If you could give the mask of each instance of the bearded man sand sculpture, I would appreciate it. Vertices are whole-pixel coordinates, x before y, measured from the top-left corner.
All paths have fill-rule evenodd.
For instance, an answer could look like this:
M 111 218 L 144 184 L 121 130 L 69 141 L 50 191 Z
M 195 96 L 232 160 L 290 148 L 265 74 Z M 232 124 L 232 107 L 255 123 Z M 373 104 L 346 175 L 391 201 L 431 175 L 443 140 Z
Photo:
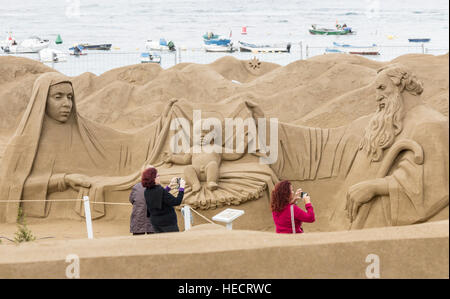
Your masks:
M 279 177 L 300 181 L 314 181 L 311 192 L 317 198 L 329 200 L 329 211 L 321 211 L 329 214 L 329 229 L 355 229 L 384 226 L 413 224 L 433 220 L 448 219 L 448 119 L 423 103 L 420 97 L 423 90 L 422 84 L 411 72 L 401 65 L 391 65 L 379 71 L 375 82 L 377 111 L 374 115 L 361 118 L 344 127 L 329 129 L 318 129 L 286 125 L 281 125 L 280 136 L 280 158 L 272 167 Z M 321 180 L 335 180 L 335 189 L 328 193 L 321 190 Z M 296 139 L 301 140 L 293 145 L 286 141 Z M 291 161 L 298 161 L 293 168 Z

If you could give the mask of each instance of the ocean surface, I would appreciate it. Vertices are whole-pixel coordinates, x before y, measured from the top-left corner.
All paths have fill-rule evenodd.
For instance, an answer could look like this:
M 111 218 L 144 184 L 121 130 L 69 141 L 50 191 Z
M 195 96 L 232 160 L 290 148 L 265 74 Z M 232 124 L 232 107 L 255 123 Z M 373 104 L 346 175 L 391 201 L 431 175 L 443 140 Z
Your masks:
M 445 0 L 411 0 L 407 1 L 361 0 L 332 1 L 296 0 L 275 1 L 271 0 L 224 1 L 188 0 L 159 0 L 155 1 L 135 0 L 120 1 L 116 0 L 0 0 L 0 39 L 6 38 L 8 32 L 12 32 L 17 41 L 35 35 L 52 41 L 51 48 L 67 51 L 75 43 L 112 43 L 113 49 L 107 53 L 90 52 L 84 57 L 70 57 L 68 62 L 53 65 L 57 69 L 72 76 L 85 71 L 99 73 L 114 67 L 140 62 L 139 53 L 145 51 L 145 40 L 164 38 L 174 41 L 175 45 L 189 50 L 180 51 L 178 55 L 163 55 L 162 66 L 169 67 L 176 62 L 187 62 L 208 63 L 225 54 L 206 53 L 201 49 L 203 45 L 202 35 L 208 31 L 232 37 L 235 46 L 240 41 L 262 44 L 291 43 L 292 47 L 290 54 L 272 54 L 232 53 L 236 58 L 247 59 L 255 55 L 260 59 L 284 65 L 298 59 L 305 58 L 324 53 L 324 48 L 332 46 L 333 41 L 362 46 L 376 44 L 381 46 L 381 55 L 373 58 L 379 60 L 389 60 L 404 53 L 421 53 L 442 54 L 447 52 L 449 47 L 449 3 Z M 358 34 L 347 36 L 311 36 L 308 31 L 311 24 L 333 28 L 336 23 L 345 23 Z M 424 45 L 409 43 L 407 38 L 431 38 L 431 42 Z M 53 43 L 59 33 L 64 43 L 58 46 Z M 240 34 L 244 25 L 247 30 L 247 35 Z

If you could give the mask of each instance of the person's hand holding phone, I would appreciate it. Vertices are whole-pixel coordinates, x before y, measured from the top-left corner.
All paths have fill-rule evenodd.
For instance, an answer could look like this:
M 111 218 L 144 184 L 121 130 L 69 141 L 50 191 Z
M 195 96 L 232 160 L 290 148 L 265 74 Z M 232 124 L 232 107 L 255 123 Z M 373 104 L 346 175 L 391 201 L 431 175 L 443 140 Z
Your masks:
M 179 188 L 183 188 L 184 190 L 186 182 L 185 181 L 183 178 L 180 178 L 179 183 Z
M 297 189 L 295 193 L 291 202 L 292 204 L 296 204 L 297 200 L 299 200 L 301 198 L 300 195 L 302 191 L 302 189 L 300 188 L 298 189 Z
M 311 203 L 310 197 L 306 192 L 305 194 L 302 198 L 304 201 L 305 205 Z

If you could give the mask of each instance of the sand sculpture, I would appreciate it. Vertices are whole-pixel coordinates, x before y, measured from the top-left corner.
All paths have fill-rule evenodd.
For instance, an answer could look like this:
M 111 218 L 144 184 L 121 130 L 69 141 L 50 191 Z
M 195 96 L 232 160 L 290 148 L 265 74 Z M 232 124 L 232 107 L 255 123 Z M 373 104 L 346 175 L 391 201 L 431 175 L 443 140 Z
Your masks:
M 272 167 L 279 177 L 299 181 L 311 180 L 315 183 L 309 185 L 317 200 L 328 200 L 329 225 L 333 229 L 354 229 L 419 223 L 432 219 L 448 219 L 448 119 L 425 105 L 420 98 L 423 88 L 421 82 L 404 66 L 394 64 L 379 71 L 375 81 L 377 110 L 375 114 L 357 119 L 347 126 L 331 129 L 322 129 L 285 125 L 281 126 L 280 147 L 279 151 L 282 155 Z M 329 191 L 315 191 L 322 187 L 321 180 L 334 178 L 334 189 Z
M 222 160 L 237 160 L 243 156 L 246 152 L 226 154 L 222 153 L 224 149 L 211 142 L 215 140 L 212 137 L 209 144 L 206 139 L 206 136 L 209 132 L 203 129 L 200 136 L 200 146 L 210 145 L 213 146 L 211 153 L 202 152 L 204 153 L 194 153 L 194 148 L 190 149 L 189 153 L 185 153 L 180 155 L 174 155 L 168 152 L 168 156 L 165 160 L 166 163 L 173 163 L 181 165 L 187 165 L 184 170 L 184 176 L 187 180 L 187 182 L 192 188 L 192 192 L 195 193 L 201 189 L 201 185 L 200 181 L 206 181 L 206 187 L 212 191 L 218 189 L 218 183 L 220 172 L 219 170 Z
M 158 165 L 170 146 L 169 142 L 173 133 L 170 128 L 173 119 L 192 119 L 194 109 L 190 103 L 182 100 L 171 100 L 158 120 L 134 133 L 123 133 L 89 121 L 77 113 L 75 96 L 69 78 L 54 72 L 40 75 L 35 82 L 31 99 L 19 126 L 6 149 L 0 171 L 2 179 L 0 189 L 5 199 L 12 201 L 2 205 L 1 214 L 2 221 L 15 222 L 20 205 L 28 217 L 47 217 L 52 210 L 51 203 L 45 200 L 55 194 L 60 198 L 81 198 L 87 194 L 96 203 L 92 207 L 94 219 L 104 216 L 105 208 L 101 203 L 107 201 L 125 201 L 119 199 L 115 191 L 128 190 L 139 180 L 141 167 L 146 164 Z M 238 204 L 247 200 L 259 198 L 267 186 L 271 184 L 270 168 L 266 165 L 259 166 L 255 159 L 244 159 L 242 164 L 221 166 L 223 185 L 215 194 L 194 192 L 186 187 L 186 198 L 195 193 L 194 207 L 201 205 L 206 208 L 229 204 Z M 246 118 L 251 117 L 247 104 L 240 101 L 223 103 L 222 115 L 214 112 L 214 105 L 203 105 L 199 107 L 204 114 L 211 112 L 220 117 L 241 115 Z M 159 166 L 162 182 L 169 181 L 174 176 L 184 176 L 181 169 Z M 77 202 L 74 211 L 83 217 L 82 202 Z M 63 101 L 67 104 L 53 105 L 53 101 Z M 67 215 L 67 210 L 58 212 Z M 239 174 L 249 176 L 243 179 Z M 16 201 L 25 200 L 20 204 Z
M 244 153 L 228 155 L 209 154 L 173 153 L 171 143 L 176 133 L 187 137 L 189 149 L 193 143 L 194 111 L 201 110 L 202 119 L 215 118 L 223 125 L 226 118 L 256 119 L 265 118 L 263 110 L 257 103 L 236 96 L 214 103 L 198 103 L 181 99 L 170 100 L 156 120 L 134 132 L 123 133 L 91 121 L 79 115 L 71 82 L 67 77 L 54 73 L 44 74 L 36 80 L 30 101 L 16 132 L 7 146 L 0 167 L 0 191 L 7 200 L 34 199 L 43 200 L 35 203 L 23 202 L 22 207 L 28 216 L 44 217 L 59 213 L 68 217 L 71 212 L 61 211 L 46 202 L 45 198 L 73 198 L 88 194 L 97 202 L 126 202 L 129 190 L 139 178 L 141 167 L 146 164 L 157 165 L 163 184 L 175 176 L 189 176 L 184 202 L 195 208 L 207 209 L 240 204 L 265 197 L 278 180 L 289 179 L 296 184 L 307 185 L 309 192 L 322 208 L 317 212 L 327 216 L 328 222 L 324 227 L 329 230 L 412 224 L 431 220 L 448 219 L 448 118 L 423 104 L 420 98 L 423 87 L 419 80 L 403 65 L 391 65 L 378 71 L 371 87 L 377 91 L 373 101 L 379 105 L 375 114 L 361 117 L 344 126 L 329 129 L 317 128 L 279 122 L 277 145 L 277 160 L 270 164 L 261 163 L 261 157 L 268 156 L 271 152 L 262 153 L 258 143 L 252 152 L 248 150 L 248 138 Z M 62 89 L 62 94 L 71 95 L 73 104 L 57 116 L 48 109 L 54 89 Z M 0 206 L 1 221 L 15 221 L 19 203 L 8 203 Z M 92 206 L 94 218 L 101 218 L 105 213 L 104 205 L 96 204 Z M 173 129 L 174 119 L 185 119 L 190 126 Z M 71 211 L 83 216 L 80 201 Z M 253 61 L 261 69 L 265 63 Z M 249 136 L 248 126 L 243 133 Z M 236 143 L 236 132 L 231 137 Z M 217 145 L 222 148 L 226 140 Z M 265 144 L 272 144 L 268 137 Z
M 51 203 L 45 201 L 51 193 L 64 193 L 68 199 L 87 195 L 99 202 L 104 201 L 104 188 L 111 186 L 120 188 L 124 176 L 134 172 L 145 159 L 147 147 L 131 136 L 98 125 L 80 116 L 77 111 L 75 98 L 69 78 L 54 72 L 41 75 L 35 82 L 30 101 L 15 134 L 6 148 L 0 169 L 1 181 L 0 188 L 3 198 L 12 202 L 3 205 L 0 214 L 2 221 L 14 222 L 16 218 L 19 205 L 16 200 L 25 200 L 21 205 L 25 214 L 32 217 L 47 217 L 51 209 Z M 97 218 L 103 216 L 105 208 L 101 205 L 94 205 L 92 217 Z M 75 211 L 82 215 L 81 202 L 76 202 Z M 136 146 L 134 152 L 131 146 Z M 29 203 L 28 200 L 37 200 Z

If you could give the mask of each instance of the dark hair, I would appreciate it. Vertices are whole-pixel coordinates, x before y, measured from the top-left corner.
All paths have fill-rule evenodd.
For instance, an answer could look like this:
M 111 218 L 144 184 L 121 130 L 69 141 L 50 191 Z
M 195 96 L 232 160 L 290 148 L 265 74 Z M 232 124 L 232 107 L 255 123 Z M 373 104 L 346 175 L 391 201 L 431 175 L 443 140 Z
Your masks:
M 142 173 L 142 178 L 141 180 L 143 187 L 147 188 L 151 188 L 152 187 L 155 185 L 155 179 L 157 175 L 157 169 L 152 167 L 147 169 Z
M 289 181 L 285 180 L 276 184 L 275 187 L 272 192 L 271 197 L 271 207 L 272 211 L 279 212 L 283 210 L 289 203 L 291 199 L 292 194 L 291 189 L 291 184 Z

